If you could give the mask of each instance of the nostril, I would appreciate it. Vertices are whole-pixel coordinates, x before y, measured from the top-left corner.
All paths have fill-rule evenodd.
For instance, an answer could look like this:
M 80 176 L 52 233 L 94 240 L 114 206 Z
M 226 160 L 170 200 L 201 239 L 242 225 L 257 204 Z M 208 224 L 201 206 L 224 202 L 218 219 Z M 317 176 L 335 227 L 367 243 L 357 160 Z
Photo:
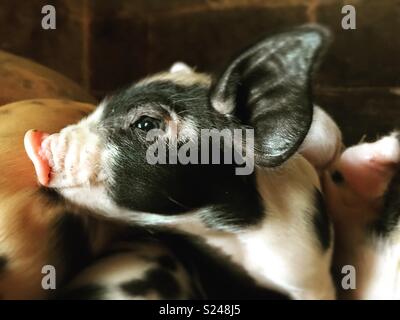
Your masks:
M 332 181 L 336 184 L 340 184 L 344 183 L 344 178 L 342 174 L 342 173 L 337 170 L 335 170 L 331 175 Z

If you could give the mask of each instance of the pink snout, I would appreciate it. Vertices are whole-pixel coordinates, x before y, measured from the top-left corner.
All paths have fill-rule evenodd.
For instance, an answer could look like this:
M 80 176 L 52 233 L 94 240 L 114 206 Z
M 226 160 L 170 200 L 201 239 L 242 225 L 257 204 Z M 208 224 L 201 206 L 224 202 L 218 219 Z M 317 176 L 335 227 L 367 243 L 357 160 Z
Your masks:
M 46 158 L 43 154 L 41 145 L 42 147 L 43 140 L 49 136 L 49 134 L 36 130 L 29 130 L 25 135 L 24 140 L 24 144 L 27 154 L 33 163 L 39 183 L 45 186 L 47 186 L 50 180 L 51 172 L 48 160 Z
M 61 188 L 79 186 L 85 184 L 89 184 L 98 181 L 101 170 L 101 155 L 99 137 L 84 127 L 71 126 L 58 133 L 50 135 L 41 131 L 33 130 L 28 131 L 25 135 L 24 141 L 25 149 L 34 166 L 39 183 L 44 186 Z

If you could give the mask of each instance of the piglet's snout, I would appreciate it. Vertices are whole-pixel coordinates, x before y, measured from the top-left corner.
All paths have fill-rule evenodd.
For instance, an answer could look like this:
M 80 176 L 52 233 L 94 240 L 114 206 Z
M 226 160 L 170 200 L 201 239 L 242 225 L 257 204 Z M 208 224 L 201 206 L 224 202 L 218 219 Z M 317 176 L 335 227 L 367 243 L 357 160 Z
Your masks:
M 38 144 L 37 139 L 29 138 L 33 133 L 27 132 L 25 139 L 25 147 L 29 156 L 34 163 L 39 182 L 44 185 L 58 188 L 71 187 L 98 183 L 104 178 L 102 172 L 102 153 L 101 142 L 99 136 L 89 128 L 76 125 L 65 128 L 59 133 L 43 136 L 40 146 L 30 147 L 30 143 L 34 143 Z M 48 168 L 48 179 L 43 179 L 45 169 L 42 168 Z

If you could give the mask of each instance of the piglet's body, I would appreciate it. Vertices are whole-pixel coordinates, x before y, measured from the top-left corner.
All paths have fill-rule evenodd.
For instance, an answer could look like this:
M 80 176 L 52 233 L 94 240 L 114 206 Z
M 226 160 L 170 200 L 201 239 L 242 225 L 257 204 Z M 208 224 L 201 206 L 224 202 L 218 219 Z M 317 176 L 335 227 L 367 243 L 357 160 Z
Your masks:
M 335 271 L 339 278 L 338 282 L 343 298 L 370 299 L 400 299 L 400 284 L 397 279 L 400 271 L 399 267 L 400 257 L 400 239 L 398 230 L 400 207 L 395 208 L 393 202 L 400 198 L 398 178 L 400 165 L 400 144 L 398 134 L 394 133 L 371 143 L 363 143 L 346 149 L 332 170 L 324 176 L 323 186 L 330 214 L 334 222 L 336 234 L 335 263 Z M 340 279 L 345 276 L 342 271 L 344 266 L 351 266 L 355 268 L 355 288 L 344 290 Z

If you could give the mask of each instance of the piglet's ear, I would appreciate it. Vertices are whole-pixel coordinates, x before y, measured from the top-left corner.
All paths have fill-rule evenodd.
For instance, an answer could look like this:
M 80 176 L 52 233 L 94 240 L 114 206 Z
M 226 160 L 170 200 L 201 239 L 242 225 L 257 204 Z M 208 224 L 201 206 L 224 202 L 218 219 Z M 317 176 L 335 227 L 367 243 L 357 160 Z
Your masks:
M 329 38 L 329 32 L 323 27 L 316 25 L 306 25 L 265 39 L 250 48 L 233 61 L 219 79 L 213 86 L 211 93 L 211 103 L 214 108 L 221 113 L 235 116 L 245 124 L 255 128 L 255 160 L 258 165 L 270 167 L 278 166 L 296 152 L 306 135 L 311 125 L 313 110 L 311 88 L 311 76 L 317 62 Z
M 182 62 L 176 62 L 170 67 L 169 72 L 172 73 L 182 72 L 188 74 L 193 73 L 192 67 L 191 69 L 186 63 Z

